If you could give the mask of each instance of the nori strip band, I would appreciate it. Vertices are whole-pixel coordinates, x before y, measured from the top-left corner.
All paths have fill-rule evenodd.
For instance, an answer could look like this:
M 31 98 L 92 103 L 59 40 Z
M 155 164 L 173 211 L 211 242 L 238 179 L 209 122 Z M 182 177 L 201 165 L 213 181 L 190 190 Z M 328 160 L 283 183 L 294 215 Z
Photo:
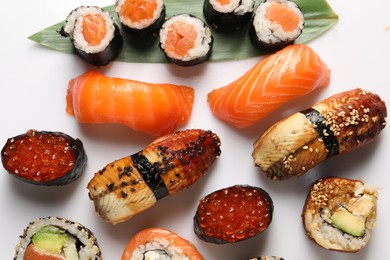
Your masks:
M 325 124 L 324 123 L 325 119 L 321 114 L 320 112 L 312 108 L 310 108 L 299 112 L 303 114 L 304 114 L 307 119 L 309 119 L 312 124 L 316 126 L 315 129 L 318 134 L 323 141 L 327 150 L 327 159 L 331 156 L 336 155 L 339 153 L 339 144 L 337 139 L 334 135 L 333 131 Z
M 138 152 L 131 156 L 133 162 L 135 167 L 140 173 L 145 181 L 148 185 L 154 194 L 157 200 L 158 200 L 170 194 L 163 180 L 160 175 L 161 169 L 163 168 L 160 168 L 161 164 L 157 163 L 151 164 L 149 160 L 141 153 L 143 152 Z

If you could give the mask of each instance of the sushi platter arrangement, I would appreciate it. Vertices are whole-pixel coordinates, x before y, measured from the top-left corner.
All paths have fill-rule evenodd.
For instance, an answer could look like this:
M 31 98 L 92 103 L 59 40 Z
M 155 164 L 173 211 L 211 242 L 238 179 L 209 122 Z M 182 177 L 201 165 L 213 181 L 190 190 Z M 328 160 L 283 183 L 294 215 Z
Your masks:
M 387 173 L 390 142 L 387 126 L 387 105 L 390 100 L 388 69 L 390 33 L 389 1 L 377 0 L 375 13 L 367 13 L 366 2 L 325 0 L 223 0 L 137 0 L 51 1 L 28 1 L 21 10 L 14 1 L 4 2 L 2 64 L 0 72 L 4 82 L 0 91 L 1 121 L 1 221 L 3 225 L 0 259 L 101 260 L 184 259 L 188 260 L 311 259 L 359 260 L 390 257 L 385 243 L 390 229 L 390 178 Z M 16 19 L 10 10 L 17 9 L 24 19 Z

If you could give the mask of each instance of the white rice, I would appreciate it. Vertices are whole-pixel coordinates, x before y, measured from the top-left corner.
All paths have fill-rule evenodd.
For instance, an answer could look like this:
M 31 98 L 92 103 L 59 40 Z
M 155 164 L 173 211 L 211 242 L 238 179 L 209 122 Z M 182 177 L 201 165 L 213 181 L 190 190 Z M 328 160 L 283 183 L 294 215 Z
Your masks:
M 170 26 L 177 22 L 181 23 L 185 23 L 192 24 L 195 28 L 197 32 L 197 37 L 195 40 L 194 47 L 188 51 L 184 58 L 180 57 L 174 53 L 166 53 L 167 56 L 173 59 L 176 59 L 184 61 L 188 61 L 193 60 L 197 58 L 206 56 L 210 50 L 210 44 L 212 40 L 211 31 L 209 27 L 205 25 L 203 21 L 198 18 L 191 16 L 187 14 L 183 14 L 181 15 L 177 15 L 172 17 L 165 22 L 162 26 L 160 33 L 160 39 L 161 47 L 164 51 L 166 46 L 165 44 L 167 39 L 168 31 L 170 30 Z
M 304 27 L 304 18 L 302 13 L 296 3 L 292 1 L 286 0 L 269 0 L 259 5 L 255 12 L 253 21 L 253 25 L 255 29 L 258 39 L 263 42 L 272 44 L 277 43 L 283 41 L 290 41 L 294 40 L 301 34 Z M 272 2 L 282 3 L 286 5 L 298 15 L 300 22 L 295 30 L 288 32 L 284 31 L 281 25 L 273 22 L 266 17 L 266 12 L 268 8 Z
M 216 0 L 209 0 L 210 5 L 212 6 L 215 11 L 222 13 L 234 13 L 237 15 L 242 15 L 249 12 L 252 12 L 254 7 L 255 1 L 256 0 L 231 0 L 228 4 L 224 5 L 222 5 Z
M 169 241 L 164 238 L 155 238 L 144 245 L 142 245 L 135 250 L 131 256 L 131 260 L 190 260 L 188 256 L 186 256 L 180 248 L 176 247 Z
M 140 30 L 148 27 L 154 23 L 159 19 L 164 8 L 164 1 L 162 0 L 155 0 L 157 7 L 155 10 L 151 19 L 145 19 L 137 22 L 133 22 L 130 18 L 122 15 L 120 11 L 122 6 L 127 0 L 117 0 L 115 6 L 115 10 L 117 13 L 121 23 L 125 25 L 130 28 Z M 145 2 L 150 2 L 150 0 L 146 0 Z

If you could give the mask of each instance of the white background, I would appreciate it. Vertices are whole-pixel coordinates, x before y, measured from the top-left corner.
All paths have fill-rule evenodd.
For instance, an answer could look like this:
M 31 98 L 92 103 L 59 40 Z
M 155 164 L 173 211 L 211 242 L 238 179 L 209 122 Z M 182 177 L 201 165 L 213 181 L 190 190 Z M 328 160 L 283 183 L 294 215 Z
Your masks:
M 92 230 L 98 239 L 105 260 L 119 259 L 128 240 L 137 232 L 145 228 L 155 226 L 167 228 L 192 241 L 206 259 L 220 259 L 245 260 L 252 256 L 269 255 L 279 255 L 289 260 L 304 259 L 390 259 L 390 252 L 388 248 L 390 225 L 390 179 L 388 163 L 389 159 L 390 135 L 388 127 L 369 145 L 348 154 L 336 156 L 322 163 L 302 177 L 279 182 L 268 180 L 253 164 L 251 156 L 252 144 L 261 133 L 277 120 L 338 92 L 358 87 L 377 93 L 386 101 L 390 101 L 390 2 L 386 0 L 365 1 L 361 0 L 328 0 L 340 18 L 338 24 L 318 39 L 308 43 L 330 67 L 332 73 L 330 87 L 290 103 L 256 125 L 245 130 L 237 130 L 218 120 L 211 114 L 206 99 L 207 93 L 236 79 L 259 61 L 260 57 L 236 62 L 208 63 L 188 69 L 166 64 L 136 64 L 115 62 L 101 70 L 107 75 L 135 79 L 150 82 L 167 82 L 193 86 L 197 92 L 191 119 L 185 128 L 203 128 L 215 131 L 222 139 L 222 155 L 205 176 L 189 188 L 158 202 L 155 207 L 143 212 L 127 222 L 114 226 L 103 221 L 94 211 L 93 203 L 88 199 L 86 185 L 94 173 L 113 160 L 135 153 L 151 142 L 154 138 L 131 130 L 124 126 L 110 125 L 81 125 L 65 112 L 65 98 L 68 81 L 91 68 L 75 56 L 58 52 L 42 47 L 26 38 L 30 35 L 64 19 L 72 9 L 82 4 L 103 6 L 112 5 L 112 1 L 51 0 L 17 1 L 2 1 L 1 31 L 0 143 L 5 144 L 7 138 L 23 133 L 32 128 L 38 130 L 61 131 L 83 140 L 89 159 L 86 171 L 75 183 L 62 187 L 42 187 L 24 183 L 12 177 L 0 167 L 0 194 L 1 219 L 0 259 L 12 259 L 19 236 L 30 221 L 47 216 L 59 216 L 80 222 Z M 301 212 L 306 195 L 311 185 L 317 178 L 331 175 L 362 180 L 379 187 L 379 194 L 377 226 L 368 245 L 360 253 L 350 254 L 327 251 L 308 240 L 305 236 L 301 220 Z M 268 230 L 256 237 L 236 244 L 215 245 L 200 241 L 193 232 L 192 219 L 200 198 L 218 189 L 236 184 L 248 184 L 261 187 L 268 191 L 273 199 L 275 208 L 273 221 Z

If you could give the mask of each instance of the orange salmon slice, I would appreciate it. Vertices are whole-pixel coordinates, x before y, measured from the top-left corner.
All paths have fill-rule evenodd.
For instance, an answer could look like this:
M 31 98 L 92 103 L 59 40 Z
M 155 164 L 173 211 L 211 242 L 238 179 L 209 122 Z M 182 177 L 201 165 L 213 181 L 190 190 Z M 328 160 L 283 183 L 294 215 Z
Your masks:
M 106 23 L 106 22 L 103 16 L 99 14 L 88 14 L 83 17 L 83 24 L 82 22 L 83 34 L 84 38 L 90 45 L 95 46 L 99 45 L 104 38 L 107 32 Z
M 230 2 L 230 0 L 217 0 L 218 3 L 223 6 L 229 4 Z
M 191 114 L 194 100 L 194 90 L 192 87 L 163 83 L 160 84 L 137 81 L 128 79 L 108 77 L 95 71 L 89 71 L 69 81 L 66 100 L 67 102 L 66 112 L 75 116 L 78 121 L 82 123 L 114 123 L 123 124 L 135 130 L 150 134 L 155 136 L 159 136 L 173 132 L 187 123 Z
M 166 40 L 166 45 L 165 49 L 167 53 L 172 54 L 169 56 L 175 57 L 182 58 L 186 56 L 189 50 L 193 48 L 195 44 L 195 41 L 197 37 L 197 32 L 194 26 L 190 24 L 178 21 L 174 23 L 168 28 L 168 32 Z
M 299 16 L 292 10 L 287 6 L 283 4 L 274 2 L 273 1 L 267 9 L 266 14 L 266 18 L 274 22 L 279 24 L 283 29 L 286 32 L 290 32 L 297 28 L 297 27 L 299 23 Z
M 154 17 L 154 13 L 157 8 L 157 2 L 152 0 L 128 0 L 123 3 L 123 4 L 120 9 L 120 13 L 125 17 L 131 21 L 133 23 L 151 19 Z
M 307 94 L 318 88 L 322 88 L 328 86 L 330 81 L 330 71 L 328 67 L 314 51 L 309 47 L 305 45 L 294 44 L 286 47 L 262 60 L 253 67 L 238 79 L 223 87 L 214 90 L 208 94 L 208 100 L 212 113 L 220 119 L 238 128 L 244 128 L 253 125 L 287 102 Z
M 64 256 L 51 254 L 39 251 L 33 244 L 31 244 L 27 246 L 27 247 L 24 254 L 24 260 L 66 260 Z

